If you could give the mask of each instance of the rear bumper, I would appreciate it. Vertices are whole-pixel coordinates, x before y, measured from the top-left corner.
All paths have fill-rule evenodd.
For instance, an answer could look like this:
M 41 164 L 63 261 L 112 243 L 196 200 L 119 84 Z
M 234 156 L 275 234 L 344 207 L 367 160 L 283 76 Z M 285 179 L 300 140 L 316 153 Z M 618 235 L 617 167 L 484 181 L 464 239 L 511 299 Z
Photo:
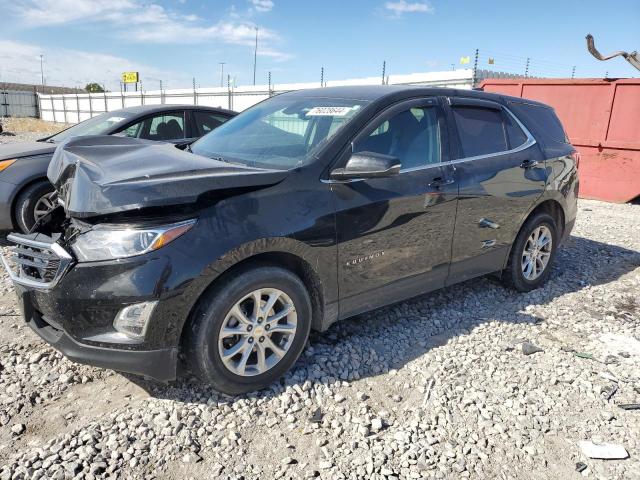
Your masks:
M 38 311 L 34 307 L 23 287 L 16 285 L 16 289 L 26 322 L 32 330 L 46 342 L 72 361 L 93 366 L 139 375 L 163 382 L 175 380 L 177 372 L 177 348 L 170 348 L 151 350 L 129 350 L 114 348 L 108 348 L 80 343 L 70 336 L 61 326 L 49 321 Z

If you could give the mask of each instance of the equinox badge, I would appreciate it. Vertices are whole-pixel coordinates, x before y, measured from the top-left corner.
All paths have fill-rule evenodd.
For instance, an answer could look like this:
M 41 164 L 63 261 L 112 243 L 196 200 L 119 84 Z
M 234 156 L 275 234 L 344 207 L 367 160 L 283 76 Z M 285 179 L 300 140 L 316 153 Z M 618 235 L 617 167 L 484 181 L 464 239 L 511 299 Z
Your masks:
M 351 266 L 356 265 L 362 263 L 366 261 L 370 261 L 383 256 L 385 255 L 385 251 L 380 251 L 371 254 L 353 259 L 346 262 L 346 266 Z

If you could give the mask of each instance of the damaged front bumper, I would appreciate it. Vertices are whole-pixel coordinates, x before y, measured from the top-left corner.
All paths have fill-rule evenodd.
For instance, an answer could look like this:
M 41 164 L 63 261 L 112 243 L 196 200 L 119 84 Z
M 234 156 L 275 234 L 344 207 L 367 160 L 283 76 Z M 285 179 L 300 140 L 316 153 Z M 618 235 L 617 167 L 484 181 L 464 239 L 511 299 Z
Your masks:
M 26 323 L 44 340 L 71 360 L 81 363 L 149 377 L 161 381 L 176 379 L 177 368 L 178 338 L 175 319 L 186 316 L 183 306 L 176 302 L 177 295 L 171 294 L 166 298 L 159 294 L 158 279 L 167 279 L 166 268 L 170 262 L 158 256 L 150 258 L 139 257 L 128 261 L 101 262 L 92 264 L 76 263 L 72 255 L 52 238 L 41 234 L 24 235 L 12 234 L 7 239 L 15 244 L 9 257 L 2 256 L 2 262 L 13 282 Z M 143 339 L 132 339 L 114 329 L 114 319 L 125 308 L 142 302 L 153 302 L 157 304 Z

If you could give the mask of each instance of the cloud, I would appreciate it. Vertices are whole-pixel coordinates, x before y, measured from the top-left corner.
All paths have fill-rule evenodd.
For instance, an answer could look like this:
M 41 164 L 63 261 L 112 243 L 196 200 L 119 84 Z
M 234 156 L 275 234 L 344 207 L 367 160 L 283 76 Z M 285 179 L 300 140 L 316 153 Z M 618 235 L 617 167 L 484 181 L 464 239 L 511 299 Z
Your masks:
M 409 2 L 405 0 L 399 0 L 395 1 L 389 1 L 384 4 L 384 9 L 394 17 L 399 17 L 406 13 L 434 13 L 434 8 L 430 3 L 421 1 L 413 2 Z
M 271 0 L 250 0 L 252 4 L 254 9 L 260 12 L 267 12 L 272 10 L 274 6 L 274 2 Z
M 190 80 L 185 74 L 160 69 L 121 57 L 111 55 L 68 49 L 55 49 L 32 44 L 4 40 L 0 40 L 0 62 L 3 66 L 1 80 L 27 83 L 40 84 L 40 54 L 44 54 L 44 71 L 47 84 L 72 87 L 78 86 L 83 87 L 89 82 L 106 83 L 107 88 L 111 90 L 119 90 L 119 75 L 125 71 L 139 71 L 144 73 L 142 78 L 144 89 L 157 89 L 157 80 L 162 79 L 166 88 L 175 88 L 189 84 Z
M 112 0 L 108 2 L 96 2 L 92 0 L 27 0 L 10 8 L 28 25 L 34 27 L 76 23 L 91 24 L 107 24 L 114 34 L 130 42 L 165 44 L 199 44 L 217 42 L 252 47 L 255 42 L 255 24 L 242 20 L 237 16 L 214 23 L 207 22 L 195 14 L 170 11 L 156 3 L 143 4 L 138 0 Z M 283 42 L 277 32 L 260 26 L 258 55 L 272 58 L 279 61 L 286 60 L 293 56 L 283 51 L 276 46 Z M 268 12 L 273 6 L 273 0 L 252 0 L 255 9 Z

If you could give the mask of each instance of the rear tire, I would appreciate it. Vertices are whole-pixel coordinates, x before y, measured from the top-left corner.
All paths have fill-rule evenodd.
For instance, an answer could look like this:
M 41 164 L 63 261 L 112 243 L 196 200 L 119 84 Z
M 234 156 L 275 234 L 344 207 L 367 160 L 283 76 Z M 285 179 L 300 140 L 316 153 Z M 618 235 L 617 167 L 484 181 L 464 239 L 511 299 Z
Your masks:
M 207 293 L 201 300 L 190 321 L 183 345 L 189 369 L 202 381 L 211 384 L 215 389 L 226 394 L 235 395 L 265 388 L 286 373 L 299 357 L 306 343 L 310 331 L 312 310 L 309 295 L 302 281 L 290 271 L 274 266 L 262 266 L 238 272 L 226 278 L 223 284 Z M 258 309 L 255 299 L 260 299 Z
M 36 210 L 42 210 L 44 198 L 54 192 L 54 188 L 49 181 L 43 180 L 32 184 L 25 188 L 18 196 L 15 203 L 14 212 L 14 217 L 18 228 L 24 233 L 28 233 L 35 223 L 37 215 Z
M 502 273 L 502 281 L 507 286 L 521 292 L 526 292 L 536 289 L 547 281 L 550 276 L 559 241 L 558 231 L 554 218 L 545 213 L 538 213 L 528 219 L 522 227 L 512 247 L 507 267 Z M 544 242 L 549 238 L 550 244 Z

